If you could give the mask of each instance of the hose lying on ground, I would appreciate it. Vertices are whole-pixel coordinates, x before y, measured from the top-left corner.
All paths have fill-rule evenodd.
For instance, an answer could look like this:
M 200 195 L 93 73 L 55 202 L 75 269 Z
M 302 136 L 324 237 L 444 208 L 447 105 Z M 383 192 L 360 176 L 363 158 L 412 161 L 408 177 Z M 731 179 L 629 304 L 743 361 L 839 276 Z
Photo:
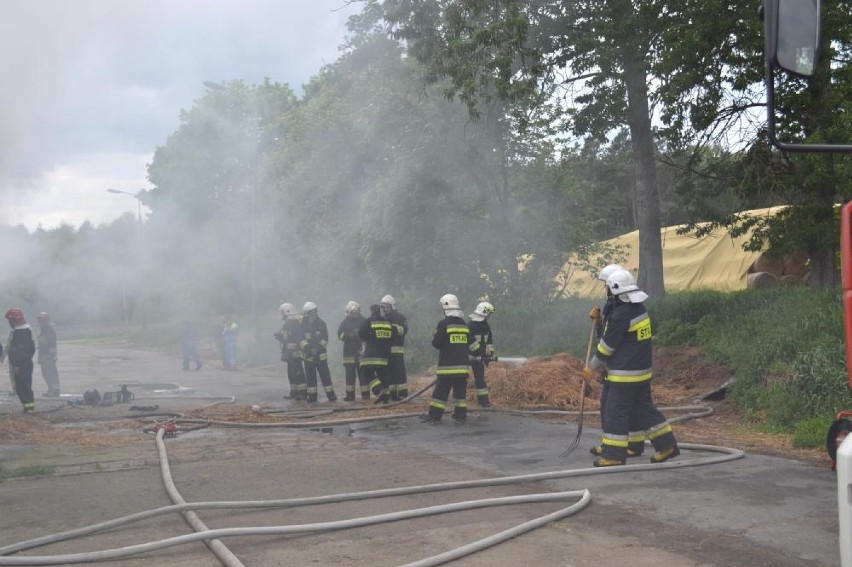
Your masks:
M 0 565 L 50 565 L 86 562 L 127 556 L 201 540 L 208 544 L 223 564 L 230 567 L 243 565 L 217 538 L 252 535 L 274 535 L 315 532 L 354 527 L 431 515 L 476 507 L 535 502 L 580 497 L 579 501 L 571 506 L 459 548 L 409 564 L 404 567 L 424 567 L 438 565 L 489 547 L 550 522 L 576 513 L 590 501 L 588 490 L 472 501 L 342 521 L 296 526 L 278 526 L 209 530 L 192 511 L 206 509 L 234 509 L 291 507 L 468 488 L 495 486 L 596 474 L 608 474 L 633 471 L 671 469 L 713 464 L 734 460 L 745 456 L 742 451 L 714 446 L 680 443 L 681 448 L 721 453 L 721 456 L 700 460 L 672 461 L 660 464 L 643 464 L 591 469 L 573 469 L 500 477 L 489 479 L 434 484 L 314 497 L 278 500 L 231 502 L 207 502 L 185 503 L 173 483 L 163 441 L 164 431 L 161 427 L 156 433 L 163 480 L 175 505 L 162 507 L 61 533 L 38 538 L 0 548 Z M 151 517 L 172 512 L 182 512 L 197 533 L 164 540 L 109 550 L 52 556 L 1 557 L 12 553 L 95 533 Z M 276 427 L 313 428 L 412 417 L 421 414 L 411 413 L 317 422 L 287 423 L 237 423 L 224 421 L 178 418 L 171 422 L 238 427 Z M 665 410 L 700 411 L 670 421 L 690 419 L 713 413 L 709 406 L 685 406 L 678 408 L 659 408 Z M 562 415 L 579 413 L 559 410 L 508 410 L 508 413 L 548 413 Z M 394 405 L 410 401 L 429 388 L 431 384 Z
M 507 485 L 519 483 L 604 474 L 611 474 L 638 471 L 672 469 L 716 464 L 742 458 L 745 454 L 739 450 L 713 446 L 682 443 L 681 448 L 717 453 L 720 455 L 706 459 L 674 461 L 658 464 L 639 464 L 616 467 L 561 470 L 476 480 L 461 481 L 312 497 L 277 500 L 234 502 L 206 502 L 186 503 L 162 507 L 61 533 L 42 537 L 0 548 L 0 556 L 95 533 L 162 514 L 188 510 L 266 508 L 291 507 L 333 503 L 438 491 Z M 79 560 L 63 556 L 0 557 L 0 565 L 52 565 L 64 563 L 91 561 L 108 557 L 92 555 L 112 552 L 116 550 L 106 550 L 102 552 L 78 554 Z M 175 540 L 164 547 L 214 537 L 225 537 L 237 535 L 263 535 L 289 533 L 285 531 L 260 531 L 253 533 L 245 532 L 256 528 L 231 528 L 238 532 L 214 530 L 183 537 L 198 539 Z M 149 547 L 130 546 L 128 554 L 142 553 L 154 549 Z M 263 530 L 283 530 L 291 528 L 286 526 L 257 528 Z M 413 565 L 437 565 L 441 563 L 417 563 Z M 323 531 L 312 526 L 308 531 Z M 163 451 L 160 459 L 168 459 Z

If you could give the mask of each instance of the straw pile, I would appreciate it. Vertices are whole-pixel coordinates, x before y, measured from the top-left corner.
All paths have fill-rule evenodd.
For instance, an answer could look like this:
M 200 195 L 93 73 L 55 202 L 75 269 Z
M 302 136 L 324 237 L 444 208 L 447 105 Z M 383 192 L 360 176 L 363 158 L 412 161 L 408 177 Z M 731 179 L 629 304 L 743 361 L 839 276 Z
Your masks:
M 68 445 L 74 445 L 84 447 L 114 447 L 145 440 L 140 436 L 110 434 L 116 429 L 116 423 L 100 426 L 79 426 L 65 427 L 35 416 L 14 416 L 8 415 L 0 417 L 0 443 L 7 444 Z

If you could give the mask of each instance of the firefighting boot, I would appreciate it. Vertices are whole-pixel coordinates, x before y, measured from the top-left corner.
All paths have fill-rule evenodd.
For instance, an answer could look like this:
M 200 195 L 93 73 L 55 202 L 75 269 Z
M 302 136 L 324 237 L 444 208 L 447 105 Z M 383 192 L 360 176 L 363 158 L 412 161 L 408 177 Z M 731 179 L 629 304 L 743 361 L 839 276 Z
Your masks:
M 377 396 L 381 395 L 382 384 L 381 380 L 377 378 L 370 382 L 369 387 L 369 391 L 372 395 Z
M 478 394 L 476 399 L 479 406 L 484 408 L 488 408 L 492 407 L 492 405 L 488 394 L 484 394 L 480 395 Z
M 328 402 L 333 402 L 337 401 L 337 397 L 333 387 L 328 387 L 324 389 Z
M 663 450 L 655 452 L 652 456 L 650 460 L 651 463 L 661 463 L 678 456 L 680 453 L 679 449 L 677 445 L 673 445 L 673 446 Z
M 316 403 L 318 398 L 316 393 L 308 393 L 306 397 L 306 401 L 309 403 Z
M 593 461 L 593 467 L 604 467 L 626 465 L 624 460 L 608 458 L 604 457 L 600 457 Z
M 430 413 L 426 413 L 418 416 L 421 421 L 428 423 L 432 425 L 439 425 L 441 422 L 441 418 L 435 416 Z
M 642 455 L 642 453 L 630 448 L 628 448 L 626 454 L 628 458 L 638 457 Z
M 380 404 L 384 404 L 388 403 L 391 398 L 391 394 L 386 390 L 383 390 L 377 397 L 373 403 L 375 405 Z
M 347 392 L 344 398 L 342 399 L 346 402 L 355 401 L 355 396 L 353 392 Z
M 590 449 L 590 453 L 594 456 L 601 456 L 603 453 L 603 447 L 602 445 L 598 445 L 596 446 L 595 446 Z

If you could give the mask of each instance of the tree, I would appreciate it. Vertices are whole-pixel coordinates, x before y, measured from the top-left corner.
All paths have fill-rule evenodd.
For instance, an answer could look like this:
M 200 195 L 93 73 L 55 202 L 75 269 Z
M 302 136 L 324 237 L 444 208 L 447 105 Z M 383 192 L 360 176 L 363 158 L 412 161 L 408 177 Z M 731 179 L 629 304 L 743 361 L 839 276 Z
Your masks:
M 664 33 L 664 49 L 655 73 L 666 78 L 659 92 L 670 127 L 665 134 L 675 152 L 691 145 L 694 156 L 688 171 L 706 171 L 703 149 L 708 144 L 736 144 L 741 150 L 735 159 L 736 166 L 728 170 L 743 204 L 784 204 L 792 206 L 776 216 L 758 219 L 736 214 L 713 217 L 711 227 L 724 226 L 737 235 L 753 230 L 749 248 L 757 250 L 767 248 L 774 254 L 805 250 L 810 258 L 810 286 L 816 289 L 836 287 L 837 224 L 833 206 L 852 195 L 849 158 L 826 155 L 793 155 L 778 151 L 769 144 L 763 120 L 755 120 L 755 109 L 764 108 L 762 21 L 754 15 L 754 5 L 746 2 L 704 2 L 684 0 L 671 12 L 671 24 Z M 852 13 L 839 2 L 826 2 L 822 54 L 816 79 L 809 82 L 797 79 L 780 80 L 775 99 L 779 110 L 779 136 L 788 141 L 848 142 L 852 131 L 849 114 L 852 91 L 849 62 L 852 27 Z

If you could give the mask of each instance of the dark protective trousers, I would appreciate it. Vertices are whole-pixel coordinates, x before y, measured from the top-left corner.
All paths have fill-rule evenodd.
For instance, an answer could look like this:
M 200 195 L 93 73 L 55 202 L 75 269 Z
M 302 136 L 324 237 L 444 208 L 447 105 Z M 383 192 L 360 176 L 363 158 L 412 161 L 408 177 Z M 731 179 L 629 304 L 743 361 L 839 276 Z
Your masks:
M 406 369 L 404 355 L 400 354 L 393 354 L 389 357 L 388 366 L 390 377 L 390 393 L 393 398 L 395 393 L 399 398 L 404 398 L 408 396 L 407 377 L 407 371 Z
M 429 416 L 440 421 L 447 407 L 451 392 L 453 397 L 452 403 L 453 407 L 452 417 L 457 420 L 465 421 L 467 412 L 466 390 L 468 375 L 460 375 L 440 376 L 437 378 L 429 408 Z
M 360 389 L 362 394 L 366 391 L 369 397 L 368 381 L 364 379 L 362 370 L 360 366 L 360 357 L 355 355 L 353 363 L 348 363 L 344 364 L 345 376 L 345 387 L 346 397 L 349 399 L 354 399 L 356 390 L 356 383 L 360 385 Z
M 489 393 L 485 377 L 485 366 L 480 360 L 472 360 L 471 365 L 476 391 L 476 396 L 478 401 L 489 400 Z
M 390 374 L 387 365 L 361 365 L 362 390 L 362 399 L 368 400 L 371 393 L 377 396 L 389 395 L 390 389 Z M 367 383 L 367 389 L 365 393 L 363 384 Z
M 642 445 L 640 440 L 646 438 L 651 441 L 656 451 L 662 451 L 674 446 L 676 442 L 673 432 L 664 415 L 657 409 L 652 400 L 650 380 L 636 383 L 609 382 L 605 404 L 602 442 L 604 458 L 625 460 L 628 446 L 641 453 Z
M 34 395 L 32 389 L 32 378 L 34 365 L 31 359 L 17 366 L 13 376 L 16 392 L 20 401 L 24 408 L 34 408 Z
M 302 359 L 292 355 L 286 362 L 287 366 L 287 375 L 290 388 L 290 398 L 297 400 L 305 400 L 307 396 L 307 388 Z
M 328 401 L 335 401 L 337 398 L 335 394 L 327 361 L 323 360 L 316 361 L 308 360 L 304 360 L 304 367 L 307 389 L 307 401 L 312 402 L 317 401 L 318 390 L 317 385 L 317 373 L 318 373 L 326 394 Z

